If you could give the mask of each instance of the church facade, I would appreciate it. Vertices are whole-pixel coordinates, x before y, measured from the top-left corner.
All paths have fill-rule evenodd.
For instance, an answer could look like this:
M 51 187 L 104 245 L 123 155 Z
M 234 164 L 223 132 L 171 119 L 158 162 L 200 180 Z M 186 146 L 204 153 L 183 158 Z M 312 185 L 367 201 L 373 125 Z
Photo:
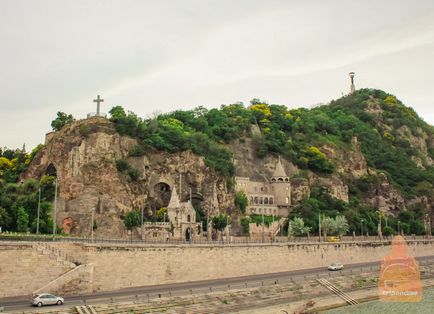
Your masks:
M 246 210 L 246 214 L 255 214 L 269 216 L 276 216 L 287 217 L 288 215 L 291 204 L 291 186 L 290 179 L 287 175 L 279 158 L 274 173 L 270 179 L 262 181 L 254 181 L 247 177 L 235 177 L 236 181 L 236 191 L 243 191 L 246 195 L 248 199 L 248 206 Z

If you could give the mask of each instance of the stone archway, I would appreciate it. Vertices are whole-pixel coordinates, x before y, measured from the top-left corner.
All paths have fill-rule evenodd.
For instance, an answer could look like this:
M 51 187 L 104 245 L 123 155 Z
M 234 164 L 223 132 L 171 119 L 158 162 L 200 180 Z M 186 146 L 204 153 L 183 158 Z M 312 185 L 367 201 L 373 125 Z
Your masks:
M 172 190 L 168 183 L 163 182 L 159 182 L 154 186 L 153 190 L 154 200 L 154 204 L 153 204 L 156 210 L 157 210 L 163 207 L 167 207 L 170 201 Z
M 192 229 L 189 227 L 188 227 L 185 232 L 185 240 L 188 241 L 189 241 L 191 237 L 192 240 Z

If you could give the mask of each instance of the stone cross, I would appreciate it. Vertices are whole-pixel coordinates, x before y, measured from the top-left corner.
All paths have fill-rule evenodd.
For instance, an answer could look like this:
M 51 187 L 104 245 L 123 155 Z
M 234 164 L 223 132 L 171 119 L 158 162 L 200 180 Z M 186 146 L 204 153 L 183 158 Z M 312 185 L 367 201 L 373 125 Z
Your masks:
M 99 97 L 101 96 L 99 95 L 97 95 L 97 99 L 95 99 L 92 101 L 97 103 L 97 107 L 96 116 L 99 116 L 100 114 L 100 103 L 105 101 Z

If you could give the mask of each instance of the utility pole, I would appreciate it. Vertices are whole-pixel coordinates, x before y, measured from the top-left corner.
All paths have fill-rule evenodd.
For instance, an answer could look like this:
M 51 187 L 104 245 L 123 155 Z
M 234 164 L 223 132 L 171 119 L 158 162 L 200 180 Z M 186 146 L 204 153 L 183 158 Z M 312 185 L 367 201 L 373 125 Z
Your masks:
M 319 234 L 319 242 L 321 242 L 321 214 L 319 211 L 318 218 Z
M 41 194 L 41 187 L 39 187 L 38 205 L 37 212 L 37 219 L 36 234 L 39 235 L 39 227 L 40 211 Z
M 363 240 L 363 225 L 364 219 L 361 219 L 361 234 Z
M 53 240 L 56 235 L 57 223 L 56 224 L 57 216 L 57 196 L 58 180 L 56 176 L 55 185 L 55 197 L 54 201 L 53 218 Z
M 227 233 L 226 231 L 227 237 L 227 241 L 228 245 L 230 243 L 229 238 L 229 224 L 228 219 L 229 217 L 226 213 L 226 225 Z
M 94 239 L 94 218 L 95 208 L 92 208 L 91 213 L 91 240 L 93 243 Z

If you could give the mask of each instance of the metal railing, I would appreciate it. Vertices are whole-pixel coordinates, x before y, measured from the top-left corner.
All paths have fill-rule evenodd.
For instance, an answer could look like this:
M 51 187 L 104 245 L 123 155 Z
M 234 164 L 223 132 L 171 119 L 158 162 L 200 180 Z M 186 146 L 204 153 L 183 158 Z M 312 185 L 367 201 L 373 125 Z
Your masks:
M 181 244 L 190 245 L 241 245 L 245 244 L 266 245 L 297 244 L 328 244 L 365 243 L 390 243 L 393 237 L 383 237 L 383 240 L 376 237 L 353 237 L 345 236 L 338 242 L 319 242 L 317 237 L 294 237 L 290 239 L 286 237 L 277 237 L 270 239 L 239 237 L 231 237 L 220 240 L 207 240 L 206 238 L 189 240 L 173 239 L 152 239 L 154 238 L 144 239 L 112 238 L 97 238 L 68 236 L 56 235 L 48 235 L 24 234 L 12 233 L 0 233 L 0 241 L 19 241 L 42 242 L 65 242 L 88 243 L 98 243 L 102 244 L 106 243 L 121 244 L 144 244 L 175 245 Z M 406 236 L 404 237 L 408 242 L 419 241 L 426 241 L 433 242 L 434 238 L 430 236 Z

